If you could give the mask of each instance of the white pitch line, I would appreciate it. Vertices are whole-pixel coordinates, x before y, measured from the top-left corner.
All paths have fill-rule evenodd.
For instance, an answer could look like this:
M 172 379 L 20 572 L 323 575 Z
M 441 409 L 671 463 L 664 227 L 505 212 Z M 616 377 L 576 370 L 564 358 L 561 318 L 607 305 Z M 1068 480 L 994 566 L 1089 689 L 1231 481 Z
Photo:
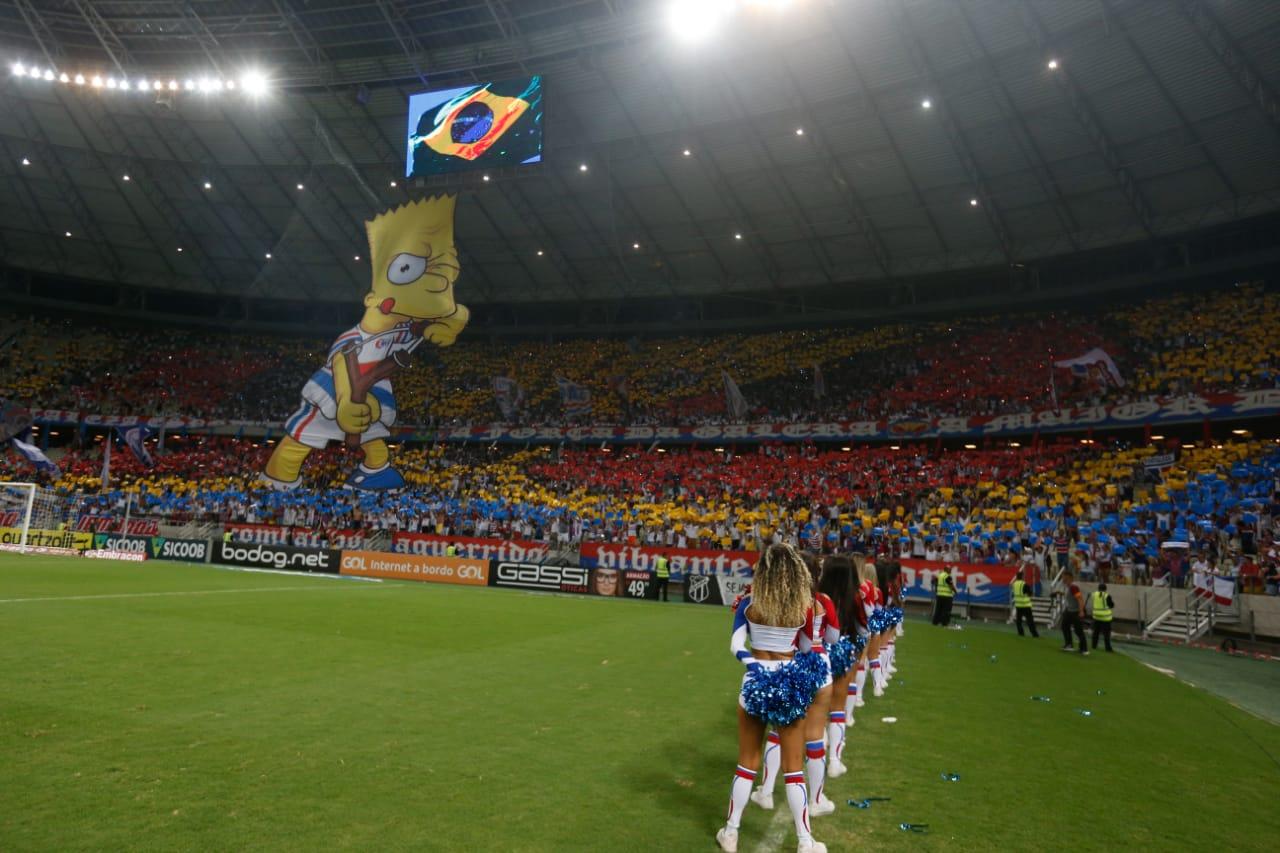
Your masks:
M 333 586 L 329 587 L 289 587 L 245 589 L 174 591 L 68 596 L 58 596 L 0 599 L 0 604 L 59 601 L 74 601 L 160 597 L 172 597 L 269 592 L 327 591 L 339 589 L 343 587 Z
M 754 853 L 774 853 L 781 849 L 784 838 L 787 832 L 787 821 L 782 818 L 791 818 L 791 813 L 789 808 L 775 806 L 775 809 L 764 836 L 754 849 Z M 785 796 L 783 805 L 785 807 Z

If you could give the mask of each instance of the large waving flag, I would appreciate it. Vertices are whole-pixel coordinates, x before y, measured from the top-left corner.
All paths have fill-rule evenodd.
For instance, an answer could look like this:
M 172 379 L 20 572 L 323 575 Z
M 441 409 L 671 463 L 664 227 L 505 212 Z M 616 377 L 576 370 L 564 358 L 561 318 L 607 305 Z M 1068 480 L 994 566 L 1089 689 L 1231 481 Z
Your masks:
M 60 469 L 40 448 L 14 437 L 10 440 L 13 447 L 40 471 L 55 477 L 60 476 Z
M 1124 387 L 1125 383 L 1114 361 L 1106 351 L 1100 348 L 1095 348 L 1082 355 L 1072 359 L 1068 359 L 1054 362 L 1055 367 L 1071 369 L 1074 374 L 1082 376 L 1093 375 L 1099 379 L 1103 385 L 1113 385 L 1117 387 Z
M 726 408 L 730 416 L 739 421 L 745 421 L 749 411 L 749 406 L 739 387 L 727 371 L 722 371 L 722 377 L 726 401 Z
M 1236 587 L 1236 578 L 1233 576 L 1214 575 L 1213 580 L 1213 599 L 1218 605 L 1225 606 L 1230 606 L 1234 599 Z
M 523 390 L 517 381 L 509 376 L 495 376 L 492 380 L 492 384 L 495 400 L 504 418 L 510 420 L 514 417 L 523 399 Z
M 571 415 L 578 415 L 589 414 L 592 409 L 590 390 L 584 386 L 570 380 L 559 374 L 555 374 L 555 380 L 559 388 L 565 413 Z
M 154 467 L 154 459 L 145 445 L 145 441 L 151 434 L 151 430 L 146 426 L 139 424 L 124 430 L 122 436 L 126 444 L 140 463 L 148 468 Z

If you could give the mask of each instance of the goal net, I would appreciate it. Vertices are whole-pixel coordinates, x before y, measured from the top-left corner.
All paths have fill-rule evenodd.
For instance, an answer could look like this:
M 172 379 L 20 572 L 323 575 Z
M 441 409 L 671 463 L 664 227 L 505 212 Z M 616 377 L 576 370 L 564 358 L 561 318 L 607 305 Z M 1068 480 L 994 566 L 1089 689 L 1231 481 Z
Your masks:
M 65 505 L 54 491 L 31 483 L 0 482 L 0 544 L 11 550 L 28 550 L 45 547 L 64 548 L 67 514 Z

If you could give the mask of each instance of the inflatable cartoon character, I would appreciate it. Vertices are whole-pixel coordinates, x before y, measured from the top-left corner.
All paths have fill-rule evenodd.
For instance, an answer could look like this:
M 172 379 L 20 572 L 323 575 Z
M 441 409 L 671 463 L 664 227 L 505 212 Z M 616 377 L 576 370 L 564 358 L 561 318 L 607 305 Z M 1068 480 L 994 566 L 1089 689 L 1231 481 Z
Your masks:
M 365 310 L 360 323 L 337 338 L 329 352 L 326 364 L 312 375 L 302 390 L 302 405 L 285 423 L 286 436 L 279 442 L 266 467 L 264 481 L 277 488 L 288 489 L 301 485 L 300 469 L 311 450 L 324 448 L 330 441 L 341 440 L 363 452 L 363 461 L 347 480 L 347 486 L 360 489 L 399 489 L 405 481 L 391 465 L 386 441 L 396 417 L 396 405 L 389 376 L 407 364 L 409 353 L 424 341 L 439 346 L 452 345 L 469 320 L 469 310 L 454 301 L 453 287 L 460 270 L 453 225 L 456 197 L 442 196 L 412 202 L 381 214 L 366 223 L 372 266 L 372 288 L 363 301 Z

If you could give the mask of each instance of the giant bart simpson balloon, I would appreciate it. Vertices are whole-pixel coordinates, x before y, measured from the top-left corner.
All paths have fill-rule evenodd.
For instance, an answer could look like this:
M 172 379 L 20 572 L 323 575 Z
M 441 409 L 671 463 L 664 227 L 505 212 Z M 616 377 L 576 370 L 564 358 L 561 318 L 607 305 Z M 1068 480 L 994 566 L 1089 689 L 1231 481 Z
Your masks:
M 327 363 L 312 375 L 302 390 L 302 405 L 285 423 L 286 436 L 279 442 L 266 467 L 264 481 L 277 488 L 296 488 L 301 482 L 301 467 L 311 450 L 324 448 L 330 441 L 340 440 L 363 451 L 363 461 L 347 480 L 349 486 L 361 489 L 395 489 L 404 485 L 403 477 L 391 466 L 386 441 L 397 414 L 390 376 L 408 363 L 409 353 L 424 341 L 440 347 L 452 345 L 469 320 L 469 310 L 454 301 L 453 287 L 460 270 L 453 224 L 456 197 L 442 196 L 415 201 L 383 213 L 366 223 L 372 266 L 372 288 L 363 301 L 365 310 L 360 323 L 337 338 L 328 354 Z

